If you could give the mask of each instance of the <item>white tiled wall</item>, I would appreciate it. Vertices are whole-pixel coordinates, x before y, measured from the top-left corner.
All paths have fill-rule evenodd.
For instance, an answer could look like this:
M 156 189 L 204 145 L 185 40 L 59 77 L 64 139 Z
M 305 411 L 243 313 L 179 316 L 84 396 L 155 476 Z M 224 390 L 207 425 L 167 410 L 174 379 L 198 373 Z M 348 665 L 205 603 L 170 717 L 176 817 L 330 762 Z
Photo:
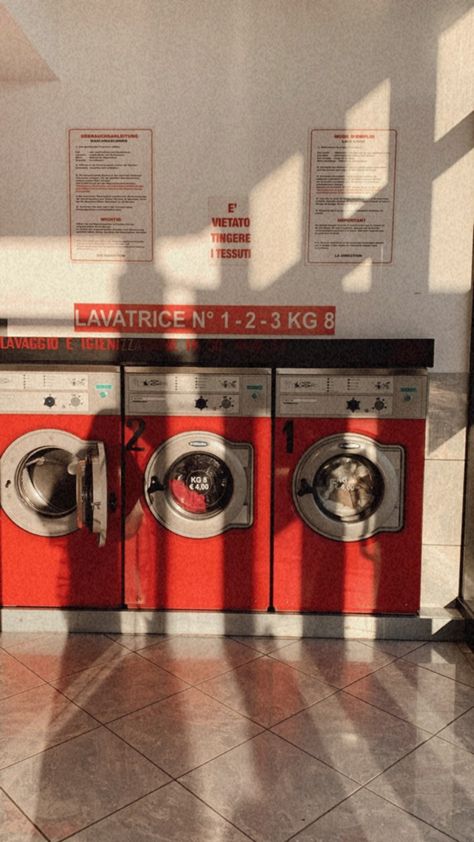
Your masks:
M 446 606 L 458 596 L 462 524 L 466 431 L 468 378 L 466 374 L 430 374 L 430 389 L 426 447 L 423 520 L 422 606 Z

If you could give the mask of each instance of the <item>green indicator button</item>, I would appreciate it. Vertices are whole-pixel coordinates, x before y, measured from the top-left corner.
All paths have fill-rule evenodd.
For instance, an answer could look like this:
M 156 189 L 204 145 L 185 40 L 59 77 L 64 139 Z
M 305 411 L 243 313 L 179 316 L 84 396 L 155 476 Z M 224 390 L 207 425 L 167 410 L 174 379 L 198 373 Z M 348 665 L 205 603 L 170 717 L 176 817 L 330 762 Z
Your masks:
M 111 384 L 96 384 L 95 387 L 98 393 L 98 396 L 102 399 L 108 398 L 112 389 L 113 388 Z
M 416 393 L 417 389 L 416 387 L 401 387 L 400 391 L 403 392 L 405 392 Z
M 263 389 L 263 385 L 262 384 L 258 384 L 256 385 L 247 385 L 247 389 L 252 391 L 259 390 L 261 391 Z

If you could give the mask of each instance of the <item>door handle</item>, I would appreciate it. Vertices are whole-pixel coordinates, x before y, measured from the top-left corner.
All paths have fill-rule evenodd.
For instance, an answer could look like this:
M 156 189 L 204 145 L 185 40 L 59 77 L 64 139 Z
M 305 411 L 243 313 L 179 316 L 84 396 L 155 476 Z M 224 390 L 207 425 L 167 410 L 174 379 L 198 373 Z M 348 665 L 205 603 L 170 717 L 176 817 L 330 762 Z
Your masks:
M 313 493 L 313 489 L 312 487 L 305 478 L 303 478 L 300 483 L 299 489 L 297 491 L 297 496 L 300 497 Z
M 160 482 L 157 476 L 153 475 L 149 486 L 147 489 L 147 493 L 151 495 L 152 494 L 158 491 L 164 491 L 165 489 L 164 485 Z

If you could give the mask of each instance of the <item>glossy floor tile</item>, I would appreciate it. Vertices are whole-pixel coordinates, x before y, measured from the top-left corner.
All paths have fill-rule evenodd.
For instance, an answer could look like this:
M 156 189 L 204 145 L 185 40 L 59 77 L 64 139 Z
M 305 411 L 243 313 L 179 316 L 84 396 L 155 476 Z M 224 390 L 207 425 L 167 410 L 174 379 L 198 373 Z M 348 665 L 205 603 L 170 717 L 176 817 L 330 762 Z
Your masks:
M 99 666 L 53 680 L 53 685 L 75 703 L 102 722 L 107 722 L 135 711 L 159 700 L 184 690 L 189 686 L 183 681 L 131 652 L 128 656 Z
M 50 633 L 31 639 L 17 641 L 13 646 L 9 646 L 9 651 L 17 660 L 43 679 L 48 680 L 64 675 L 69 674 L 123 657 L 127 654 L 126 649 L 113 641 L 109 637 L 99 634 L 60 634 Z
M 472 842 L 474 826 L 474 755 L 435 737 L 402 760 L 391 769 L 369 784 L 369 789 L 424 821 L 451 835 L 461 842 Z
M 44 842 L 44 837 L 13 803 L 5 793 L 0 792 L 0 842 Z
M 274 734 L 265 732 L 252 740 L 180 778 L 183 785 L 258 842 L 282 842 L 340 802 L 358 788 L 357 784 Z
M 241 664 L 248 662 L 260 656 L 258 652 L 249 647 L 229 638 L 203 637 L 189 637 L 185 636 L 170 638 L 161 643 L 142 650 L 142 655 L 175 675 L 191 683 L 196 683 L 206 679 L 226 672 Z
M 7 698 L 23 691 L 42 684 L 43 680 L 28 669 L 5 651 L 0 650 L 0 699 Z
M 263 657 L 235 669 L 221 676 L 205 681 L 199 685 L 200 689 L 260 724 L 268 728 L 278 722 L 335 692 L 334 688 L 314 678 L 296 670 L 272 658 Z
M 406 660 L 462 683 L 474 687 L 474 654 L 465 652 L 458 648 L 454 648 L 448 643 L 436 643 L 423 646 L 405 655 Z
M 262 729 L 255 723 L 251 722 L 203 693 L 198 688 L 191 688 L 183 692 L 109 724 L 111 730 L 173 777 L 177 777 L 258 734 Z
M 4 768 L 17 761 L 25 759 L 50 747 L 66 741 L 80 734 L 96 728 L 98 723 L 84 711 L 69 702 L 63 695 L 48 685 L 44 685 L 9 698 L 0 702 L 0 768 Z
M 293 837 L 292 842 L 379 842 L 383 839 L 395 839 L 399 842 L 448 842 L 453 839 L 424 822 L 396 807 L 385 800 L 366 790 L 360 790 L 302 832 Z
M 342 688 L 371 673 L 393 660 L 393 656 L 377 645 L 368 646 L 359 641 L 345 640 L 326 640 L 302 639 L 274 652 L 273 656 L 294 667 L 336 687 Z
M 0 772 L 0 786 L 49 839 L 56 842 L 89 824 L 136 800 L 167 782 L 169 778 L 155 766 L 104 728 L 83 735 L 34 757 L 15 764 Z
M 365 783 L 429 738 L 430 734 L 392 715 L 343 692 L 340 692 L 294 716 L 272 729 L 276 733 L 360 783 Z
M 153 634 L 139 633 L 135 634 L 131 633 L 118 633 L 114 634 L 109 634 L 108 637 L 128 649 L 132 651 L 140 650 L 164 641 L 169 637 L 169 635 L 161 634 Z
M 255 650 L 264 654 L 269 654 L 294 642 L 294 638 L 277 638 L 269 636 L 263 637 L 237 636 L 233 635 L 232 639 L 250 647 L 250 648 Z
M 137 635 L 0 633 L 0 842 L 152 842 L 377 842 L 391 836 L 403 842 L 474 842 L 474 685 L 472 679 L 473 651 L 464 643 L 425 643 L 418 641 L 376 641 Z
M 76 842 L 133 842 L 186 842 L 244 842 L 249 838 L 177 783 L 172 783 L 71 838 Z
M 474 688 L 438 674 L 429 669 L 413 664 L 402 658 L 380 670 L 352 684 L 346 691 L 351 694 L 433 733 L 447 725 L 474 705 Z
M 456 719 L 453 723 L 449 725 L 438 733 L 439 737 L 453 743 L 474 753 L 474 708 L 471 708 L 469 711 Z

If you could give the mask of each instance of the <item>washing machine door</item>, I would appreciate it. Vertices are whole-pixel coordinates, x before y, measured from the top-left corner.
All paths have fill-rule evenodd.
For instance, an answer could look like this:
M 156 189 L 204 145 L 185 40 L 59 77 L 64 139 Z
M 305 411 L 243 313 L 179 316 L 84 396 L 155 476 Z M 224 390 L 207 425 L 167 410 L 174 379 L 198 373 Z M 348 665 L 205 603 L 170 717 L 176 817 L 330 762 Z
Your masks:
M 231 442 L 219 435 L 200 431 L 193 431 L 172 436 L 154 452 L 148 463 L 145 474 L 145 498 L 154 517 L 170 531 L 182 536 L 192 538 L 209 538 L 220 534 L 233 527 L 249 527 L 252 522 L 252 488 L 253 450 L 251 444 Z
M 5 451 L 1 460 L 1 493 L 0 504 L 7 515 L 16 525 L 33 534 L 49 538 L 67 535 L 83 527 L 97 534 L 99 546 L 105 544 L 107 527 L 107 489 L 105 449 L 102 442 L 89 442 L 62 430 L 45 429 L 28 433 L 13 441 Z
M 107 534 L 107 485 L 105 448 L 102 442 L 95 442 L 90 444 L 85 453 L 77 458 L 69 467 L 69 472 L 76 472 L 77 527 L 81 528 L 85 527 L 91 532 L 97 535 L 99 547 L 105 545 Z
M 337 541 L 358 541 L 382 531 L 399 531 L 403 525 L 403 495 L 404 449 L 397 445 L 382 445 L 368 437 L 357 434 L 344 433 L 320 440 L 307 450 L 298 463 L 293 479 L 293 497 L 297 510 L 305 522 L 316 532 Z

